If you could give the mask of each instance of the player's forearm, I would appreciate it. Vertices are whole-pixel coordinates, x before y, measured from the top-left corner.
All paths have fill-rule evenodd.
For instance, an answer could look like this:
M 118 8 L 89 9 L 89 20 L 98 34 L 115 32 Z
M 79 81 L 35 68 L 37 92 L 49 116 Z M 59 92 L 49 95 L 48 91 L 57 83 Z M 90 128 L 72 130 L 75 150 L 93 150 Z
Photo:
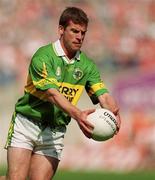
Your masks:
M 113 113 L 117 118 L 117 132 L 119 131 L 121 123 L 121 119 L 119 113 L 119 108 L 116 102 L 112 96 L 109 95 L 111 94 L 106 93 L 98 97 L 99 103 L 100 101 L 100 106 L 104 108 L 109 109 L 112 113 L 113 111 Z
M 112 96 L 109 95 L 111 94 L 106 93 L 98 97 L 100 104 L 100 105 L 102 108 L 106 108 L 113 112 L 116 116 L 117 115 L 119 111 L 119 108 L 116 102 Z
M 75 119 L 79 126 L 82 131 L 86 137 L 90 138 L 92 134 L 93 125 L 88 121 L 87 122 L 87 117 L 90 113 L 94 112 L 94 109 L 90 109 L 88 110 L 82 111 L 75 106 L 70 103 L 64 96 L 55 89 L 50 89 L 46 91 L 46 96 L 47 94 L 48 100 L 49 102 L 53 103 L 65 112 L 74 119 Z
M 55 89 L 50 89 L 46 91 L 46 94 L 48 98 L 48 101 L 55 104 L 58 107 L 68 114 L 70 116 L 75 119 L 78 119 L 79 118 L 81 113 L 80 109 L 79 109 L 75 106 L 70 103 L 64 96 Z

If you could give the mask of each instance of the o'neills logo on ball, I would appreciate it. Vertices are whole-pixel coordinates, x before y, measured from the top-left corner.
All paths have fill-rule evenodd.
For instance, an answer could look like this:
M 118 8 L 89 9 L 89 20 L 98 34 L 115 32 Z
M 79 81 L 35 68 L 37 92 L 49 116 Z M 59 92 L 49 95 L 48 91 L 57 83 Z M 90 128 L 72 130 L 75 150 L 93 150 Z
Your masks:
M 117 123 L 114 117 L 107 112 L 104 112 L 104 115 L 110 118 L 115 124 L 117 127 Z

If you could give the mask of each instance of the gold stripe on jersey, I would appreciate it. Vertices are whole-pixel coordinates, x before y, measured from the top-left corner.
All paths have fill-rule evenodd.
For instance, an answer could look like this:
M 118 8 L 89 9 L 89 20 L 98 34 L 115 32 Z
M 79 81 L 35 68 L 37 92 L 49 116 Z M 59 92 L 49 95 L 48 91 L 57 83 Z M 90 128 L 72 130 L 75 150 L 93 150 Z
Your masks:
M 42 87 L 48 84 L 57 84 L 57 80 L 54 78 L 47 78 L 48 75 L 46 65 L 43 61 L 43 69 L 41 74 L 39 73 L 42 78 L 41 80 L 37 81 L 33 81 L 33 84 L 36 86 Z
M 48 75 L 45 62 L 43 62 L 43 69 L 41 73 L 37 72 L 39 75 L 45 79 L 47 76 Z
M 58 84 L 58 81 L 56 85 L 60 88 L 59 89 L 60 93 L 64 95 L 73 105 L 76 105 L 83 91 L 84 87 L 83 85 L 75 85 L 68 83 L 63 82 L 59 82 Z M 38 82 L 34 82 L 34 80 L 32 83 L 32 80 L 29 75 L 28 80 L 28 84 L 29 85 L 25 86 L 25 92 L 30 93 L 32 95 L 33 95 L 38 98 L 45 101 L 47 100 L 47 97 L 43 91 L 39 90 L 37 90 L 35 86 L 37 84 L 38 86 Z M 50 78 L 53 79 L 55 78 Z
M 45 78 L 47 79 L 42 79 L 39 81 L 33 81 L 33 83 L 35 86 L 44 87 L 45 85 L 52 84 L 58 85 L 58 83 L 56 79 L 54 78 Z
M 88 93 L 90 96 L 96 92 L 101 89 L 106 89 L 106 87 L 104 83 L 102 82 L 98 83 L 97 83 L 91 86 L 89 92 Z
M 45 63 L 43 61 L 43 66 L 42 77 L 45 78 L 46 78 L 48 74 L 47 71 Z
M 25 89 L 25 92 L 29 93 L 42 100 L 46 100 L 46 96 L 47 97 L 43 91 L 37 90 L 35 86 L 36 85 L 43 86 L 43 85 L 45 81 L 45 79 L 43 79 L 37 82 L 33 81 L 32 80 L 29 74 L 28 78 L 27 85 L 26 84 L 24 91 Z

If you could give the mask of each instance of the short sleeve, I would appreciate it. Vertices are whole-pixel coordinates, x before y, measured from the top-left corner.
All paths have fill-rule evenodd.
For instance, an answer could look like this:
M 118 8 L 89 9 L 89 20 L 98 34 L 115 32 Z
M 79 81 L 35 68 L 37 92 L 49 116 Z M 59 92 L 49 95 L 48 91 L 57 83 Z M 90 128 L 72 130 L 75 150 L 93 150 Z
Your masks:
M 42 90 L 46 90 L 50 88 L 54 88 L 59 89 L 58 87 L 58 83 L 56 77 L 54 73 L 54 70 L 52 65 L 52 61 L 50 60 L 49 60 L 48 56 L 43 55 L 41 56 L 34 56 L 32 59 L 31 63 L 29 67 L 29 74 L 36 89 Z
M 91 99 L 93 103 L 93 104 L 97 104 L 98 103 L 98 99 L 97 97 L 103 94 L 108 92 L 108 90 L 105 85 L 101 79 L 100 74 L 98 69 L 94 63 L 93 62 L 90 70 L 89 76 L 87 80 L 86 86 L 85 87 L 86 91 Z

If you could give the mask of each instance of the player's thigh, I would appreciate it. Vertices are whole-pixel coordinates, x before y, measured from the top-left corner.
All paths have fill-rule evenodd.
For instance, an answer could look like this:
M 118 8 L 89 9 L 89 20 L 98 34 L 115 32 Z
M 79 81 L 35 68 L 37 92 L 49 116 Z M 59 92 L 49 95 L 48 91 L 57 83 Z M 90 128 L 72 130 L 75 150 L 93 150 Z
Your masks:
M 50 180 L 54 175 L 57 169 L 59 162 L 59 160 L 53 157 L 46 156 L 38 154 L 33 154 L 31 158 L 31 162 L 30 166 L 29 175 L 30 180 Z
M 31 157 L 32 151 L 27 149 L 14 147 L 9 147 L 7 151 L 8 168 L 8 172 L 7 173 L 8 179 L 13 180 L 25 180 L 26 177 L 28 173 Z

